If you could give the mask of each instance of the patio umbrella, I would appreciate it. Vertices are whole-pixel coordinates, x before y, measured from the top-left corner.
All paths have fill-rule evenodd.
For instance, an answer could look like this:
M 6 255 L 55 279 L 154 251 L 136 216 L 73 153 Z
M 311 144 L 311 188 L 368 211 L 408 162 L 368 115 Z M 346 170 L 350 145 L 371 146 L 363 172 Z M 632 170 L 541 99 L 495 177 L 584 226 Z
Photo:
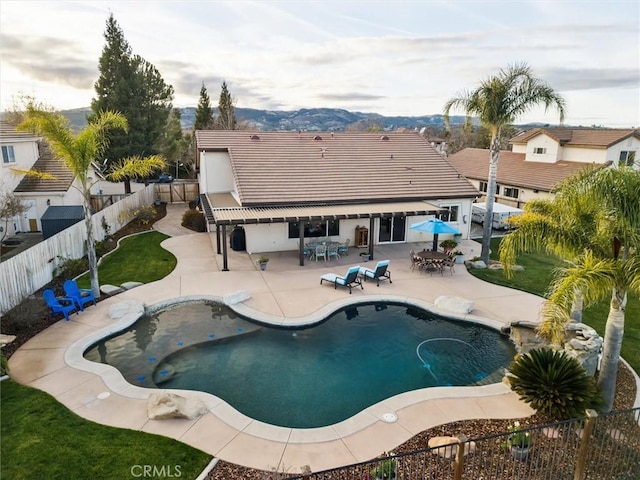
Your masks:
M 411 225 L 410 229 L 433 234 L 433 251 L 437 251 L 438 239 L 438 234 L 459 234 L 459 231 L 455 228 L 440 220 L 436 218 L 431 218 L 431 219 Z

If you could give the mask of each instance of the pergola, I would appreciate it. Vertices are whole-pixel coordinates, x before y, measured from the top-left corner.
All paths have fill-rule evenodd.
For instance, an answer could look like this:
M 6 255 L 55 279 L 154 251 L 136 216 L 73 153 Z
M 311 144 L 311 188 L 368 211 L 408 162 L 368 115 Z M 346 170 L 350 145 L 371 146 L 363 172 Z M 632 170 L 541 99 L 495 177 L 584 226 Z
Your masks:
M 223 271 L 228 271 L 228 261 L 226 235 L 227 226 L 234 227 L 239 225 L 269 223 L 284 223 L 297 222 L 299 226 L 299 265 L 304 267 L 304 223 L 331 220 L 362 219 L 369 219 L 369 231 L 374 232 L 374 219 L 402 216 L 437 215 L 448 211 L 424 201 L 416 201 L 377 203 L 339 204 L 290 205 L 282 206 L 255 206 L 251 207 L 231 206 L 236 202 L 226 202 L 227 206 L 217 204 L 212 206 L 208 195 L 202 194 L 201 201 L 208 224 L 216 226 L 216 233 L 217 253 L 223 255 Z M 368 248 L 369 257 L 373 260 L 373 242 L 370 237 Z

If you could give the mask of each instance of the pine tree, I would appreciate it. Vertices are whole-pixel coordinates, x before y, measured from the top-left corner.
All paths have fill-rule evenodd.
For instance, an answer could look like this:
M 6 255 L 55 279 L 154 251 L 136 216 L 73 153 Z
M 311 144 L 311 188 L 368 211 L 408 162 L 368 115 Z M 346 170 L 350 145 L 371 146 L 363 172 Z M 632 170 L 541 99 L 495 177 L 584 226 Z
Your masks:
M 214 125 L 214 119 L 212 111 L 210 99 L 205 86 L 202 82 L 199 99 L 195 114 L 194 130 L 205 130 L 212 129 Z
M 181 125 L 181 114 L 179 108 L 174 108 L 169 116 L 161 142 L 159 142 L 158 148 L 162 156 L 167 159 L 168 166 L 175 167 L 176 178 L 179 178 L 178 171 L 180 164 L 187 170 L 191 168 L 185 164 L 184 159 L 189 148 L 191 137 L 189 134 L 184 134 Z
M 233 104 L 233 100 L 229 92 L 225 81 L 223 81 L 218 106 L 218 115 L 215 124 L 215 129 L 222 130 L 237 130 L 237 123 L 235 115 L 235 108 Z
M 132 54 L 131 48 L 125 38 L 123 32 L 111 14 L 107 21 L 107 27 L 104 35 L 106 43 L 101 55 L 99 65 L 100 76 L 95 85 L 96 98 L 92 100 L 90 120 L 105 111 L 119 111 L 126 117 L 129 127 L 128 133 L 121 132 L 112 138 L 109 148 L 105 150 L 102 160 L 107 159 L 109 164 L 126 157 L 150 155 L 157 153 L 157 146 L 162 137 L 172 105 L 173 95 L 173 88 L 165 83 L 157 69 L 143 58 Z M 125 179 L 125 192 L 130 194 L 130 179 Z

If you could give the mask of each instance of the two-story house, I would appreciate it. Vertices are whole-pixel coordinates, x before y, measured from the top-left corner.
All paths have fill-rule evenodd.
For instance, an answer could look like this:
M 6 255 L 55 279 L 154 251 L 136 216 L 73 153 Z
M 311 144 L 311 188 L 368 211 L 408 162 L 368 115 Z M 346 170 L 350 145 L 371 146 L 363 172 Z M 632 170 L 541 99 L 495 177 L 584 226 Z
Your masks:
M 19 132 L 8 122 L 0 121 L 0 145 L 2 153 L 2 162 L 0 170 L 0 191 L 5 192 L 12 192 L 21 199 L 27 208 L 27 212 L 8 220 L 6 239 L 18 232 L 42 232 L 41 218 L 50 206 L 81 206 L 83 202 L 81 186 L 71 170 L 60 160 L 54 157 L 48 145 L 42 138 L 27 132 Z M 101 179 L 100 173 L 92 169 L 90 176 L 96 180 L 91 189 L 92 193 L 99 193 L 111 186 L 116 187 L 120 192 L 124 192 L 123 184 L 112 184 Z M 46 178 L 28 175 L 22 172 L 30 170 L 48 174 Z
M 639 166 L 640 130 L 634 129 L 564 128 L 536 128 L 520 133 L 510 140 L 512 151 L 501 151 L 498 168 L 496 201 L 519 208 L 532 199 L 549 197 L 558 183 L 589 166 L 626 165 Z M 484 149 L 468 148 L 449 156 L 447 160 L 482 192 L 486 192 L 489 167 L 489 151 Z
M 350 241 L 352 245 L 362 243 L 358 233 L 367 230 L 366 245 L 431 241 L 432 235 L 409 229 L 410 225 L 437 215 L 457 228 L 465 239 L 469 234 L 472 202 L 480 193 L 461 175 L 417 132 L 360 133 L 352 132 L 261 132 L 208 130 L 195 132 L 199 156 L 199 182 L 202 201 L 210 229 L 215 227 L 219 246 L 229 229 L 242 227 L 246 238 L 246 250 L 252 253 L 301 249 L 303 238 L 328 237 L 340 242 Z

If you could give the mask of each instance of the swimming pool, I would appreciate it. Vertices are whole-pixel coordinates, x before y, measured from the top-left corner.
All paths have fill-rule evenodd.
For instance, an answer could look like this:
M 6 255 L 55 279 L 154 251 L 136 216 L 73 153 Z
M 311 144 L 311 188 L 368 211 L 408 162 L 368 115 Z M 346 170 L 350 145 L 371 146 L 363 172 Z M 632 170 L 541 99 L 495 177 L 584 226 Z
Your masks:
M 394 303 L 364 303 L 340 309 L 321 323 L 305 329 L 287 329 L 261 325 L 238 316 L 229 308 L 216 304 L 193 303 L 179 306 L 150 317 L 143 317 L 125 332 L 97 343 L 85 352 L 85 358 L 117 367 L 130 383 L 146 387 L 199 390 L 216 395 L 247 416 L 270 424 L 296 428 L 308 428 L 330 425 L 346 419 L 380 401 L 403 392 L 435 386 L 470 385 L 490 379 L 497 381 L 515 353 L 514 345 L 497 331 L 480 325 L 442 318 L 415 307 Z

